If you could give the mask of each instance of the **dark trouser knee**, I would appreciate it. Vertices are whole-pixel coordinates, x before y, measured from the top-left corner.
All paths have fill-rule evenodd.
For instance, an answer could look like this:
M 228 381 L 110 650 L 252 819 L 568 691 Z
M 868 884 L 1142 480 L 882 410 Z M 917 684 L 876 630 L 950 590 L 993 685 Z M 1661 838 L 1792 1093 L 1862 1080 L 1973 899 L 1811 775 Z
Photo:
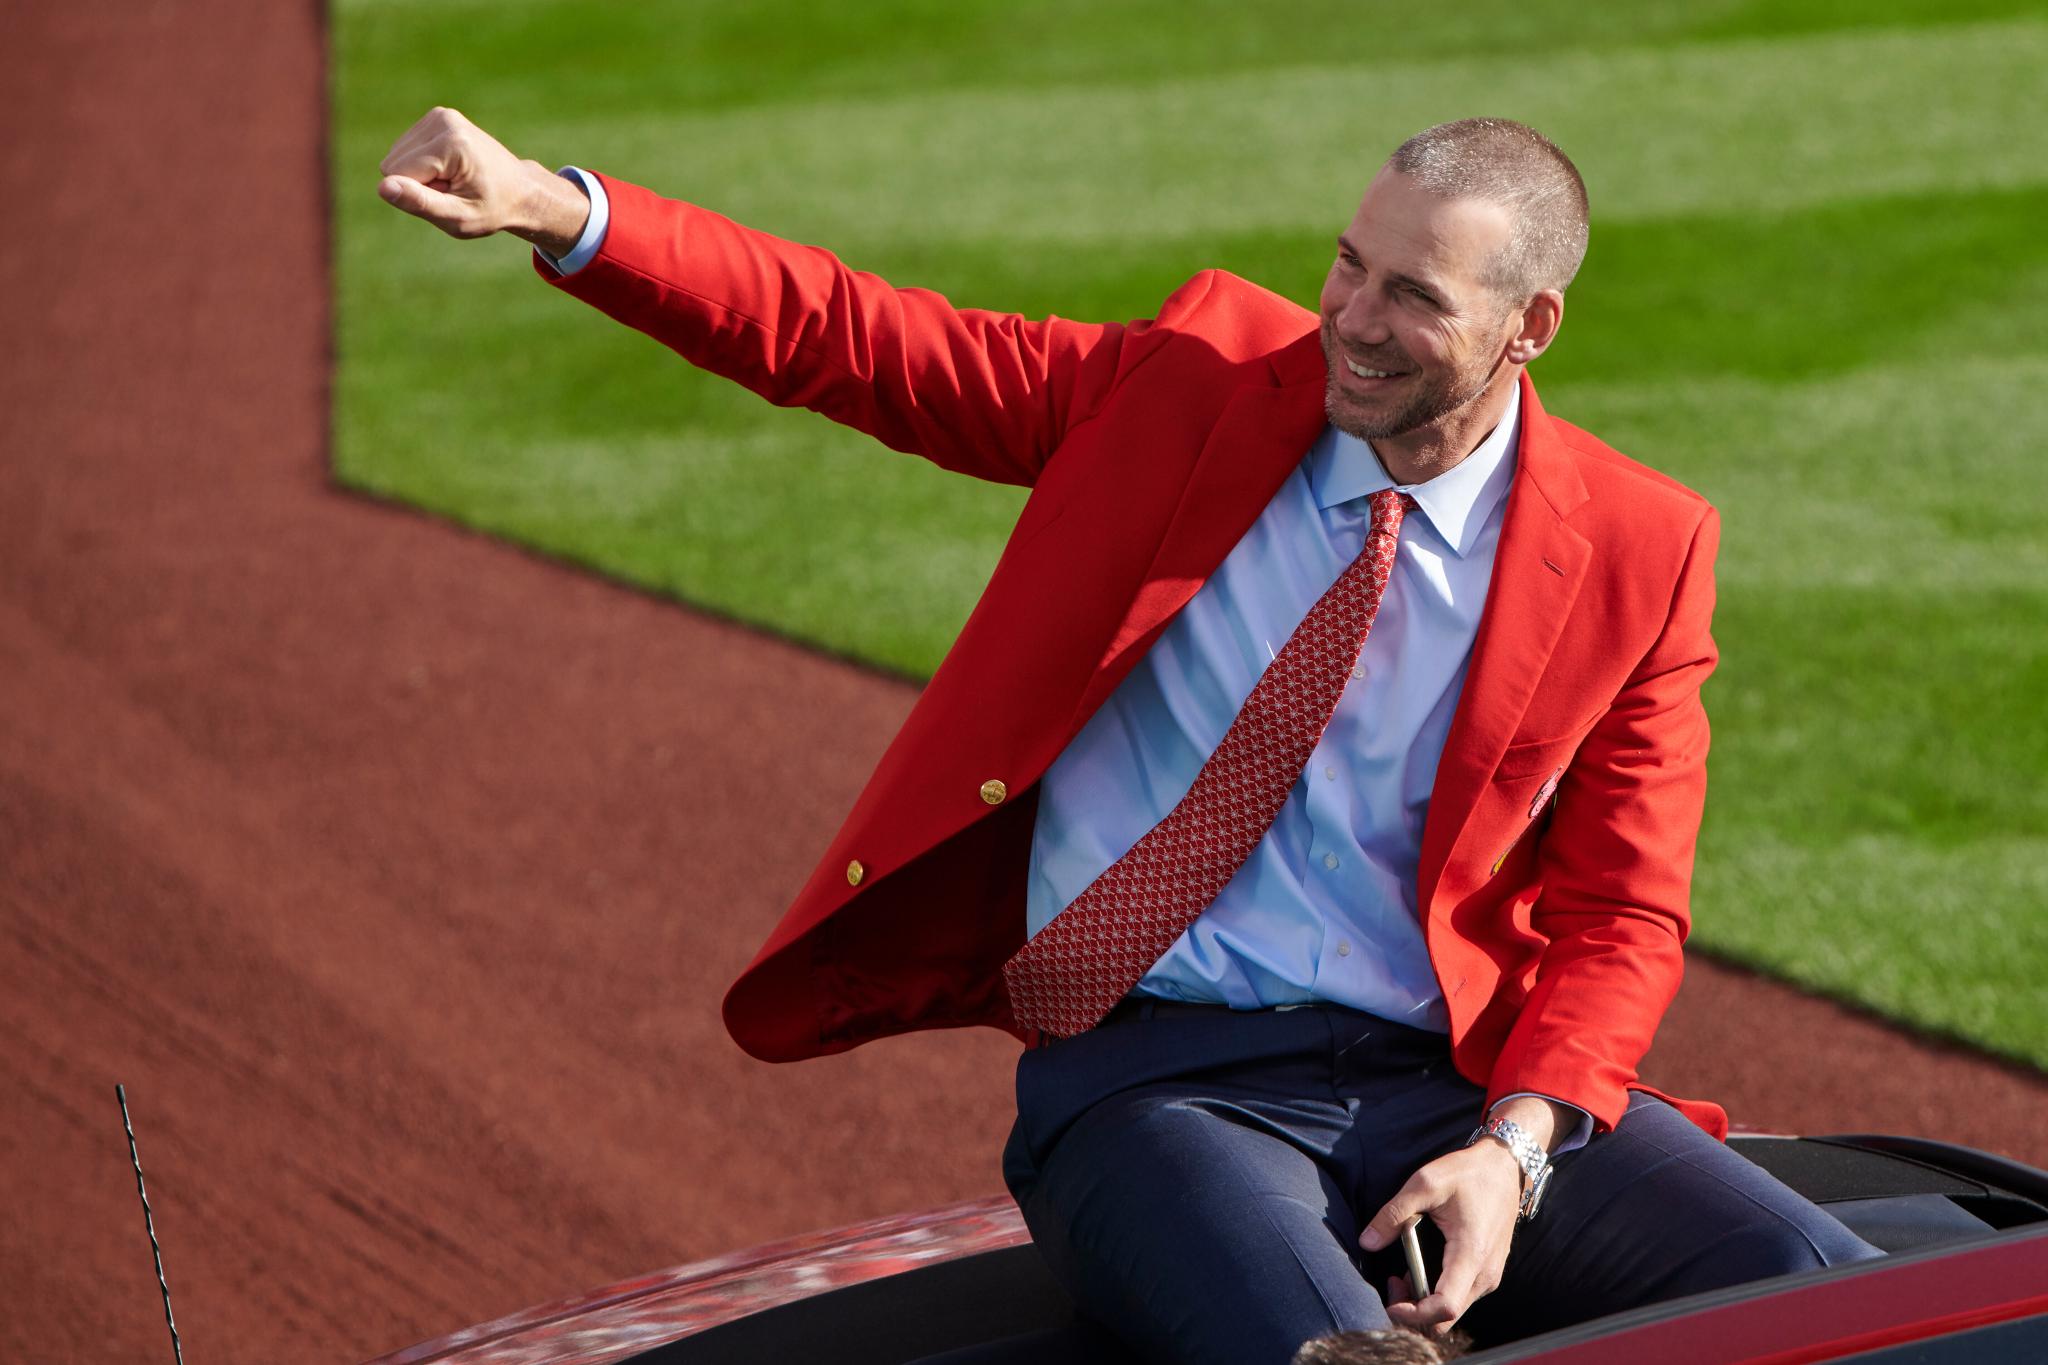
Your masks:
M 1527 1330 L 1545 1329 L 1685 1295 L 1865 1259 L 1880 1254 L 1821 1209 L 1705 1134 L 1668 1106 L 1640 1093 L 1615 1131 L 1592 1139 L 1584 1149 L 1559 1158 L 1556 1177 L 1542 1213 L 1518 1233 L 1498 1311 L 1511 1311 Z
M 1761 1217 L 1742 1234 L 1739 1260 L 1752 1267 L 1750 1278 L 1794 1274 L 1876 1257 L 1882 1254 L 1818 1207 L 1810 1207 L 1810 1215 L 1802 1220 L 1775 1216 Z

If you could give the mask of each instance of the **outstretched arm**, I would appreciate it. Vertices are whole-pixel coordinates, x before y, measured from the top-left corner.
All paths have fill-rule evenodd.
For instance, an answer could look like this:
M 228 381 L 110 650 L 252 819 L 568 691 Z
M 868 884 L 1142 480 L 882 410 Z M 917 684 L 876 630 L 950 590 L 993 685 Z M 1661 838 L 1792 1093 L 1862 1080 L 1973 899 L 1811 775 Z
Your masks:
M 611 212 L 604 243 L 595 257 L 570 277 L 542 268 L 551 283 L 670 347 L 698 366 L 732 379 L 777 404 L 806 407 L 950 469 L 1001 482 L 1032 485 L 1067 431 L 1096 411 L 1117 381 L 1154 348 L 1146 340 L 1154 325 L 1093 324 L 957 308 L 930 290 L 903 288 L 847 267 L 830 252 L 753 231 L 702 208 L 600 175 Z M 438 107 L 400 138 L 383 163 L 378 193 L 395 206 L 463 239 L 507 231 L 557 258 L 575 246 L 590 205 L 581 188 L 514 154 L 456 111 Z M 1202 279 L 1182 290 L 1191 299 L 1209 288 Z

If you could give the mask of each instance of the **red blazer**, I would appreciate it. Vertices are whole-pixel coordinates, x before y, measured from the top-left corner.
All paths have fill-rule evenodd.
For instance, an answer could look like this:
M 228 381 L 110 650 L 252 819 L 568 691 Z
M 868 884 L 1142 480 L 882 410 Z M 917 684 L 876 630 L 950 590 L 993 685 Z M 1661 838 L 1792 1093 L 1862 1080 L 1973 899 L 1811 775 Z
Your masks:
M 769 1061 L 809 1058 L 912 1029 L 985 1024 L 1017 1031 L 998 970 L 1024 939 L 1026 871 L 1039 777 L 1245 532 L 1324 425 L 1324 366 L 1314 314 L 1229 274 L 1207 270 L 1177 290 L 1148 322 L 1086 324 L 955 309 L 940 297 L 849 270 L 827 251 L 790 244 L 606 176 L 612 220 L 600 255 L 570 278 L 536 265 L 557 286 L 780 405 L 803 405 L 947 468 L 1033 489 L 982 598 L 797 899 L 725 999 L 725 1023 L 742 1048 Z M 1573 1102 L 1611 1127 L 1678 982 L 1709 735 L 1699 689 L 1717 659 L 1709 631 L 1718 518 L 1702 498 L 1545 413 L 1525 375 L 1518 463 L 1474 655 L 1436 777 L 1416 884 L 1432 962 L 1447 1001 L 1455 1065 L 1494 1097 L 1531 1090 Z M 1709 1132 L 1727 1129 L 1717 1106 L 1679 1102 Z

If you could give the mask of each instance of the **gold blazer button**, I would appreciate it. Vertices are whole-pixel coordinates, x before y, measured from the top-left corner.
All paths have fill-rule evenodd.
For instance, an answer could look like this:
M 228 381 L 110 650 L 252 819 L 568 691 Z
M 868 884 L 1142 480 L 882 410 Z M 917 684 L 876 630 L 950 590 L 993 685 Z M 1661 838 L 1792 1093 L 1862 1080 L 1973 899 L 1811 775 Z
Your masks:
M 854 860 L 847 865 L 846 878 L 850 886 L 858 886 L 862 881 L 864 874 L 864 868 L 860 861 Z
M 982 784 L 980 788 L 980 795 L 984 802 L 992 806 L 1000 804 L 1007 798 L 1007 788 L 1004 782 L 999 779 L 992 779 Z

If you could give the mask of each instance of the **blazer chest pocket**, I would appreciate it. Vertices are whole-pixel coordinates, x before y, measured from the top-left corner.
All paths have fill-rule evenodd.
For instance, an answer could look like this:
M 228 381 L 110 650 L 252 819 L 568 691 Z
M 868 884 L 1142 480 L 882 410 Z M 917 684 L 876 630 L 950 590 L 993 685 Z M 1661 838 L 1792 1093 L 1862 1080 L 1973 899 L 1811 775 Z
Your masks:
M 1600 718 L 1596 716 L 1589 719 L 1576 729 L 1557 738 L 1513 743 L 1505 750 L 1495 770 L 1493 782 L 1504 783 L 1530 777 L 1547 776 L 1568 766 L 1578 749 Z

